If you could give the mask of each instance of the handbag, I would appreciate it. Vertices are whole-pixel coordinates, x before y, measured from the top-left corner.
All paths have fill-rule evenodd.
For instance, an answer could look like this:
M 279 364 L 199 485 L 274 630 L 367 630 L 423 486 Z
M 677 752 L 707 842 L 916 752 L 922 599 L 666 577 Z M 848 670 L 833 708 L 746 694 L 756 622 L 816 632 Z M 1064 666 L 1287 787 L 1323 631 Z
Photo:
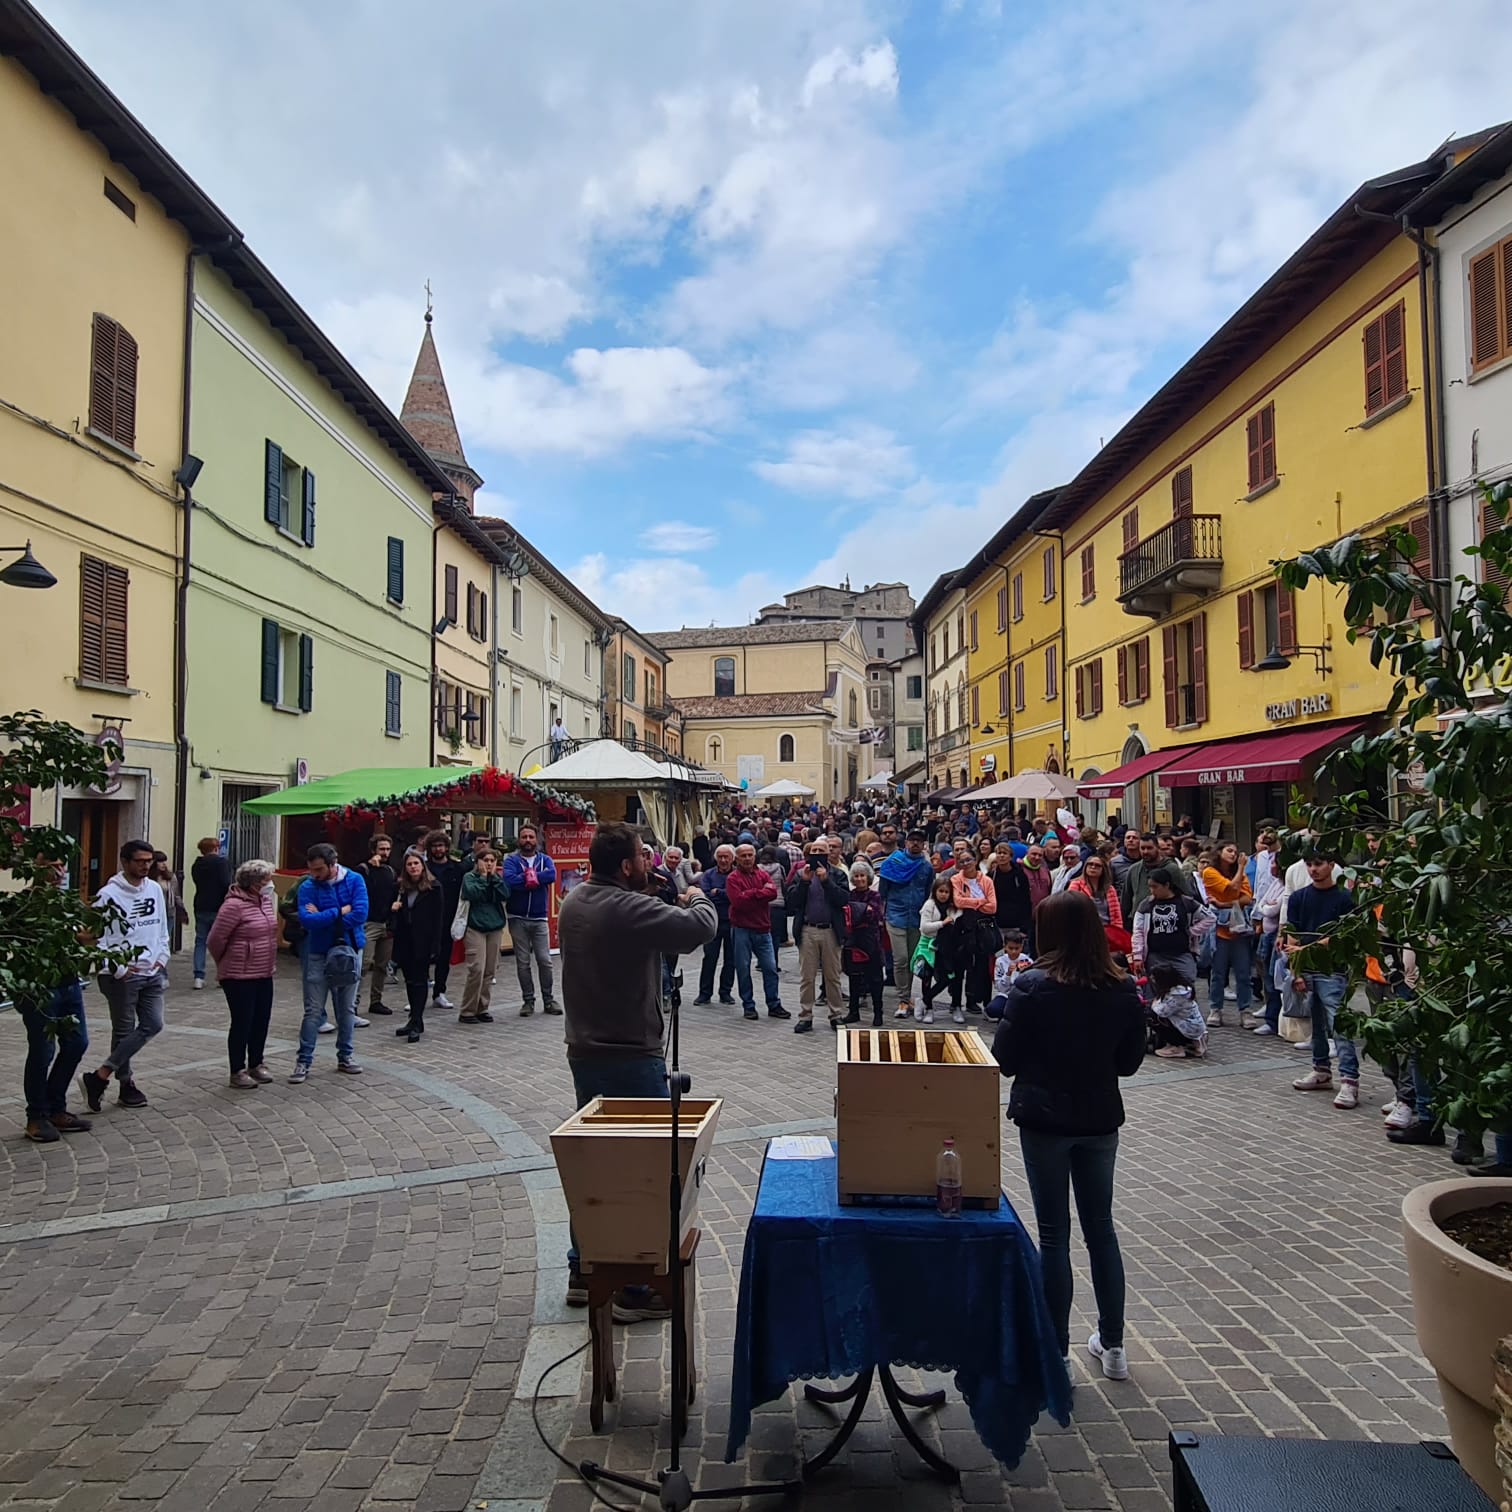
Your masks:
M 1282 1013 L 1278 1024 L 1280 1037 L 1293 1044 L 1303 1043 L 1311 1040 L 1313 1033 L 1310 994 L 1298 990 L 1288 974 L 1288 979 L 1283 991 Z
M 466 899 L 460 899 L 450 929 L 450 936 L 453 941 L 460 941 L 465 937 L 470 913 L 470 905 Z

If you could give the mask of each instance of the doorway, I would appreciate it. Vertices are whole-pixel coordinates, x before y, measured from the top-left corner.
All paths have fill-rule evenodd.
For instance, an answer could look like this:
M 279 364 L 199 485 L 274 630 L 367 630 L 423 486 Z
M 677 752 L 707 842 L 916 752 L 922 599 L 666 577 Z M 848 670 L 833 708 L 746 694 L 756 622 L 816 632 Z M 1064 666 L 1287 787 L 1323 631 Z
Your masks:
M 78 844 L 80 853 L 72 881 L 86 901 L 92 900 L 115 872 L 120 842 L 120 803 L 95 800 L 63 799 L 61 826 Z

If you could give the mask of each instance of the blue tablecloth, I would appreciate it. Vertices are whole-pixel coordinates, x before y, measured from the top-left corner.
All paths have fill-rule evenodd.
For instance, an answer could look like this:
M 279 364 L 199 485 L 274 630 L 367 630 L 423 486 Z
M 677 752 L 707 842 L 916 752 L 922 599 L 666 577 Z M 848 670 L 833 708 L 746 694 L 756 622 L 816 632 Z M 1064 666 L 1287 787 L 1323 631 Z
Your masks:
M 746 1237 L 739 1297 L 727 1461 L 735 1459 L 748 1435 L 752 1408 L 782 1395 L 794 1379 L 850 1377 L 882 1363 L 953 1373 L 981 1440 L 1004 1465 L 1018 1464 L 1039 1414 L 1047 1408 L 1062 1425 L 1070 1421 L 1071 1386 L 1045 1306 L 1038 1252 L 1005 1196 L 996 1211 L 967 1211 L 957 1219 L 942 1218 L 931 1204 L 839 1206 L 834 1156 L 824 1160 L 766 1160 Z

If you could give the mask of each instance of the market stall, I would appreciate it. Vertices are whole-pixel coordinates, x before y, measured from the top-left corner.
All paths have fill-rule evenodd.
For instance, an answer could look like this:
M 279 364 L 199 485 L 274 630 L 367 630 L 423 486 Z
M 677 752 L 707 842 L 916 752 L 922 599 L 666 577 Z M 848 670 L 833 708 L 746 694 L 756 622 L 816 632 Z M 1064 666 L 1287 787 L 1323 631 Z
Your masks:
M 715 802 L 726 789 L 720 775 L 686 762 L 629 747 L 609 737 L 580 742 L 573 751 L 536 772 L 532 780 L 569 793 L 591 795 L 602 819 L 637 822 L 640 814 L 658 842 L 690 844 L 696 827 L 709 824 Z

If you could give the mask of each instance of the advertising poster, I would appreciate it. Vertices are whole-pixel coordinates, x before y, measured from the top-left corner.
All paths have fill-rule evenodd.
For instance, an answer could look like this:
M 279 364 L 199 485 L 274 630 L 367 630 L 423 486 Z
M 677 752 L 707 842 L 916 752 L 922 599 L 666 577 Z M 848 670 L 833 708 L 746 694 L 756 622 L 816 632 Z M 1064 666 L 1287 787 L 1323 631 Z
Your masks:
M 558 876 L 549 901 L 549 937 L 551 950 L 559 949 L 558 932 L 558 917 L 562 898 L 588 877 L 588 851 L 596 826 L 590 823 L 548 823 L 543 826 L 545 849 L 555 865 Z

